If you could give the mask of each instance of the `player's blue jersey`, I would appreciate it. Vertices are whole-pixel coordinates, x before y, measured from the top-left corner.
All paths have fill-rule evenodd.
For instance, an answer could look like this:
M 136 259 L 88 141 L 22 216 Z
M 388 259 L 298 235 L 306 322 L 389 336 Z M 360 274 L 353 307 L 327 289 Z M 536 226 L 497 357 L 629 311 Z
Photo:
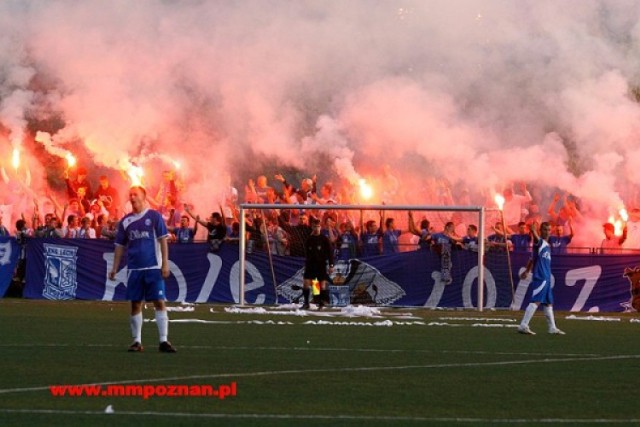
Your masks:
M 533 261 L 533 282 L 538 283 L 546 282 L 550 284 L 551 278 L 551 248 L 547 241 L 541 239 L 534 245 L 532 257 Z
M 140 270 L 157 268 L 161 268 L 162 264 L 162 259 L 159 239 L 168 237 L 168 232 L 165 223 L 160 213 L 151 209 L 147 209 L 138 214 L 132 212 L 124 217 L 119 223 L 115 243 L 116 245 L 127 246 L 127 268 L 130 270 Z

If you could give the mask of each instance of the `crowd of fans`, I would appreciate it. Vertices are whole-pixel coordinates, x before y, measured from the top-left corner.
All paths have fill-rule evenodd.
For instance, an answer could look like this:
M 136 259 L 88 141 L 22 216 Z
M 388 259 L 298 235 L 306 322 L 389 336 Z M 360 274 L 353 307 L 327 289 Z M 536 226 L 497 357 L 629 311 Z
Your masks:
M 321 220 L 322 231 L 333 244 L 338 259 L 394 253 L 406 250 L 451 248 L 477 251 L 479 231 L 475 214 L 448 211 L 422 212 L 417 226 L 412 212 L 388 211 L 335 210 L 330 207 L 336 204 L 354 204 L 353 195 L 343 187 L 338 191 L 330 181 L 318 186 L 316 176 L 302 179 L 297 187 L 280 174 L 274 175 L 276 186 L 270 186 L 266 175 L 248 181 L 241 196 L 230 186 L 218 209 L 203 220 L 182 197 L 183 184 L 176 179 L 173 171 L 166 170 L 154 193 L 147 196 L 151 206 L 162 214 L 171 233 L 170 241 L 177 244 L 191 243 L 198 240 L 199 225 L 204 228 L 211 251 L 217 251 L 224 242 L 237 242 L 240 238 L 240 220 L 246 221 L 247 251 L 267 251 L 275 255 L 304 256 L 304 244 L 311 232 L 310 219 Z M 115 239 L 118 218 L 127 211 L 127 201 L 122 199 L 107 177 L 100 176 L 95 192 L 87 177 L 87 169 L 78 166 L 73 177 L 65 171 L 66 199 L 62 205 L 53 197 L 49 197 L 54 211 L 41 216 L 40 207 L 35 202 L 30 227 L 24 213 L 15 224 L 15 236 L 22 241 L 27 237 L 95 239 Z M 520 183 L 517 189 L 510 186 L 503 191 L 504 204 L 501 212 L 495 209 L 487 214 L 491 226 L 484 229 L 488 251 L 530 251 L 533 242 L 528 228 L 532 223 L 551 222 L 553 233 L 549 240 L 554 253 L 563 254 L 569 250 L 574 236 L 574 223 L 582 217 L 577 200 L 570 195 L 555 194 L 544 215 L 525 183 Z M 640 209 L 633 209 L 621 235 L 615 235 L 614 223 L 603 224 L 604 237 L 599 249 L 603 253 L 615 253 L 627 248 L 640 249 Z M 471 205 L 468 192 L 461 191 L 456 201 L 445 180 L 433 180 L 429 196 L 433 205 Z M 239 218 L 239 202 L 251 204 L 298 205 L 297 209 L 248 209 L 244 218 Z M 13 235 L 2 222 L 0 215 L 0 236 Z M 387 172 L 389 185 L 397 186 L 397 181 Z M 321 209 L 309 209 L 309 205 L 322 205 Z M 395 189 L 387 189 L 386 194 L 391 194 Z

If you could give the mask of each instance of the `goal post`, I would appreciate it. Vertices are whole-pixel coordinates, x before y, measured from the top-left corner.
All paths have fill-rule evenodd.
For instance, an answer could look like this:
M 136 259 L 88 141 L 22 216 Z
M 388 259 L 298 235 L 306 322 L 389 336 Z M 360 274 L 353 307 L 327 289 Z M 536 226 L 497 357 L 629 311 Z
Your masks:
M 347 216 L 356 214 L 361 221 L 366 211 L 371 219 L 383 211 L 385 215 L 391 212 L 410 212 L 435 215 L 459 213 L 477 221 L 478 236 L 477 257 L 477 311 L 483 311 L 484 305 L 485 270 L 483 264 L 485 253 L 485 208 L 481 206 L 440 206 L 418 205 L 335 205 L 265 204 L 245 204 L 240 205 L 239 235 L 246 237 L 239 239 L 239 255 L 238 302 L 243 307 L 246 303 L 246 294 L 247 251 L 253 252 L 255 242 L 247 239 L 249 228 L 247 224 L 247 218 L 254 214 L 261 219 L 259 225 L 252 224 L 250 229 L 254 230 L 264 238 L 264 248 L 260 250 L 266 253 L 275 287 L 276 274 L 273 265 L 274 250 L 269 241 L 271 230 L 267 230 L 267 222 L 272 221 L 275 229 L 277 227 L 274 220 L 268 216 L 279 215 L 281 211 L 296 212 L 303 211 L 305 215 L 313 214 L 314 217 L 322 218 L 328 210 L 331 214 Z M 439 232 L 441 228 L 437 227 L 435 231 Z M 374 284 L 372 288 L 378 292 Z M 359 229 L 360 234 L 365 230 Z M 276 294 L 276 304 L 278 299 Z

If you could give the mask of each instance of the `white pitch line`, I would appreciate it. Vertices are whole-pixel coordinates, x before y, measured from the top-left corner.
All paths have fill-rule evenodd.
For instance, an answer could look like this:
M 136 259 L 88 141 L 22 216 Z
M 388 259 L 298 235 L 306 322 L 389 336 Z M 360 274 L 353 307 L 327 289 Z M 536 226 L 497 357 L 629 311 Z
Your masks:
M 131 416 L 150 416 L 192 418 L 267 419 L 320 420 L 397 421 L 432 422 L 441 422 L 448 423 L 452 422 L 469 423 L 501 423 L 506 424 L 535 423 L 556 424 L 563 423 L 578 424 L 583 423 L 614 424 L 634 424 L 640 422 L 640 419 L 631 419 L 599 418 L 595 419 L 581 418 L 542 418 L 538 419 L 516 418 L 512 419 L 506 418 L 495 418 L 435 417 L 405 416 L 369 416 L 365 415 L 323 414 L 314 415 L 310 414 L 247 414 L 213 413 L 162 412 L 148 411 L 117 411 L 108 414 L 103 411 L 85 411 L 38 409 L 11 409 L 0 408 L 0 413 L 37 414 L 84 415 L 93 415 L 111 417 L 118 415 Z
M 266 371 L 231 373 L 195 375 L 145 379 L 98 382 L 77 385 L 93 386 L 98 385 L 129 384 L 194 380 L 221 378 L 233 378 L 256 377 L 278 375 L 298 375 L 320 373 L 361 372 L 426 369 L 502 366 L 547 363 L 560 363 L 586 361 L 620 360 L 629 359 L 639 359 L 640 355 L 617 355 L 588 358 L 559 358 L 533 359 L 508 361 L 457 363 L 393 366 L 351 367 L 343 368 L 311 369 L 298 369 L 275 371 Z M 0 394 L 48 390 L 50 386 L 31 387 L 8 389 L 0 389 Z

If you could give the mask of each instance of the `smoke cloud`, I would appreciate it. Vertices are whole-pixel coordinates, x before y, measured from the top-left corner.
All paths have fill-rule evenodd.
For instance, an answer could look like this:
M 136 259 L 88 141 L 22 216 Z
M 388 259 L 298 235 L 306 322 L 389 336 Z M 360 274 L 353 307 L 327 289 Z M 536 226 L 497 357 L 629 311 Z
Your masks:
M 640 120 L 639 90 L 640 1 L 419 1 L 239 1 L 120 0 L 110 1 L 1 1 L 0 5 L 0 158 L 8 159 L 13 147 L 24 147 L 26 156 L 37 157 L 43 167 L 67 151 L 81 154 L 80 161 L 95 171 L 116 171 L 131 159 L 146 163 L 152 176 L 172 167 L 171 160 L 180 161 L 187 186 L 185 198 L 206 210 L 218 204 L 228 174 L 239 188 L 249 178 L 278 168 L 300 171 L 301 176 L 319 175 L 319 181 L 340 179 L 353 184 L 363 176 L 381 182 L 385 165 L 401 184 L 394 202 L 424 204 L 422 187 L 431 180 L 446 178 L 454 190 L 469 189 L 473 203 L 485 203 L 489 196 L 514 182 L 525 181 L 534 186 L 543 211 L 555 191 L 573 193 L 587 213 L 598 218 L 637 202 Z M 52 178 L 51 172 L 35 174 L 34 190 L 43 192 Z

